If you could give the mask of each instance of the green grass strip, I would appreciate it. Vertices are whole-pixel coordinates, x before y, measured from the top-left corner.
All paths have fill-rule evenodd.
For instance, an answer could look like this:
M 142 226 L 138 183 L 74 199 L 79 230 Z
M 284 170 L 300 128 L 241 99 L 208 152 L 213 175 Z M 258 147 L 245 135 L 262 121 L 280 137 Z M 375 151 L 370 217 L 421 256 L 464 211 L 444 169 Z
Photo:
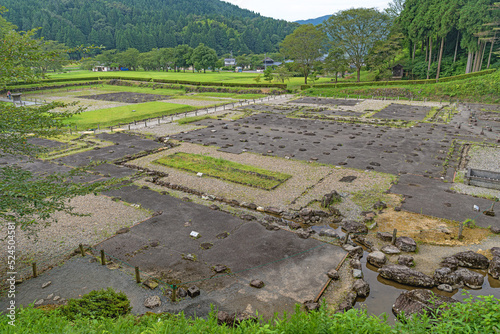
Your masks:
M 273 189 L 290 178 L 291 175 L 267 170 L 256 167 L 241 164 L 222 159 L 196 154 L 191 154 L 179 152 L 153 161 L 158 164 L 190 172 L 195 173 L 202 173 L 208 176 L 232 182 L 246 185 L 267 190 Z
M 186 105 L 161 102 L 146 102 L 148 103 L 133 104 L 124 106 L 88 111 L 75 115 L 66 121 L 67 124 L 77 125 L 78 130 L 96 129 L 98 125 L 101 127 L 108 127 L 120 124 L 152 118 L 191 111 L 195 109 L 194 107 Z

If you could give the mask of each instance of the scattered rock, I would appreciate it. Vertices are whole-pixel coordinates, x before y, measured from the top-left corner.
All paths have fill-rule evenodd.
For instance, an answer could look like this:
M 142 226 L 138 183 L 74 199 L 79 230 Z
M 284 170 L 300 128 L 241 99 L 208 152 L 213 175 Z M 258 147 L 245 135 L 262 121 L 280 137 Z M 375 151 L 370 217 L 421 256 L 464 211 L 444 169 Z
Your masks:
M 250 282 L 250 286 L 254 287 L 255 288 L 259 288 L 259 289 L 265 286 L 265 283 L 261 280 L 255 279 Z
M 188 288 L 187 293 L 191 298 L 194 298 L 200 295 L 200 289 L 196 286 L 192 286 Z
M 308 231 L 302 230 L 297 231 L 296 233 L 299 238 L 306 239 L 310 237 L 310 232 Z
M 452 257 L 447 257 L 441 262 L 441 266 L 450 268 L 452 271 L 456 270 L 458 267 L 459 262 L 458 261 L 456 258 L 451 256 Z
M 476 253 L 472 251 L 465 251 L 453 255 L 458 261 L 458 265 L 464 267 L 478 269 L 487 269 L 489 265 L 489 261 L 488 260 L 484 255 Z
M 387 207 L 386 203 L 385 203 L 381 201 L 378 202 L 373 205 L 373 208 L 376 210 L 382 210 L 386 208 L 387 208 Z
M 218 264 L 213 267 L 213 270 L 217 273 L 222 273 L 228 270 L 228 268 L 224 265 Z
M 340 202 L 342 198 L 341 199 L 340 193 L 339 195 L 337 191 L 331 191 L 333 192 L 324 195 L 321 201 L 321 207 L 323 208 L 327 208 L 331 205 L 335 203 Z
M 313 301 L 306 301 L 304 304 L 306 309 L 308 312 L 313 311 L 319 309 L 320 305 L 320 304 Z
M 392 309 L 394 313 L 397 317 L 403 313 L 408 317 L 414 314 L 428 314 L 429 316 L 433 316 L 433 312 L 437 310 L 443 303 L 457 303 L 458 301 L 452 298 L 434 294 L 432 291 L 424 289 L 416 289 L 414 290 L 402 292 L 395 302 Z
M 386 245 L 382 247 L 381 250 L 383 253 L 391 255 L 396 254 L 402 253 L 401 252 L 398 247 L 397 247 L 393 245 Z
M 410 252 L 415 252 L 417 247 L 416 243 L 412 238 L 403 236 L 404 237 L 398 237 L 396 240 L 396 247 L 398 247 L 401 251 Z
M 385 242 L 391 242 L 392 240 L 392 234 L 388 232 L 377 232 L 376 237 Z
M 151 296 L 147 298 L 146 298 L 144 302 L 144 306 L 151 309 L 154 308 L 161 306 L 161 301 L 159 296 Z
M 48 287 L 51 283 L 51 281 L 49 281 L 47 282 L 42 284 L 41 288 L 43 289 L 44 288 Z
M 353 306 L 355 302 L 357 295 L 355 292 L 351 292 L 347 294 L 346 298 L 339 306 L 338 311 L 340 312 L 344 312 L 349 310 L 352 309 Z
M 412 267 L 414 264 L 414 259 L 412 256 L 408 255 L 400 255 L 398 258 L 398 263 L 399 265 L 403 265 L 408 267 Z
M 351 267 L 354 269 L 356 269 L 361 270 L 362 268 L 361 261 L 360 263 L 359 259 L 352 259 L 350 262 Z
M 345 221 L 342 226 L 342 229 L 346 231 L 346 232 L 353 233 L 366 234 L 368 233 L 368 229 L 365 224 L 361 223 L 362 222 L 350 221 Z
M 362 270 L 358 269 L 353 269 L 352 273 L 354 278 L 363 278 L 363 275 Z
M 224 239 L 228 237 L 229 235 L 229 233 L 228 232 L 224 232 L 219 234 L 215 237 L 218 239 Z
M 279 215 L 284 211 L 280 209 L 279 208 L 271 207 L 266 207 L 264 211 L 268 213 L 276 215 Z
M 500 256 L 500 247 L 492 247 L 490 250 L 491 254 L 494 256 Z
M 287 224 L 289 228 L 293 230 L 297 230 L 297 229 L 301 228 L 301 225 L 298 223 L 291 221 L 289 222 L 287 223 L 289 224 Z
M 60 296 L 56 296 L 52 299 L 55 301 L 57 301 L 61 299 L 61 297 Z
M 353 289 L 357 294 L 359 297 L 363 297 L 363 298 L 367 297 L 370 291 L 370 289 L 369 284 L 362 279 L 358 279 L 360 280 L 356 280 L 353 285 Z
M 187 290 L 183 288 L 179 288 L 178 290 L 177 288 L 177 297 L 181 298 L 185 298 L 188 294 Z
M 445 284 L 441 284 L 437 286 L 437 289 L 443 291 L 450 293 L 453 291 L 453 287 L 451 285 Z
M 469 270 L 465 268 L 462 268 L 457 270 L 451 275 L 455 275 L 459 277 L 459 281 L 463 282 L 465 285 L 473 289 L 480 289 L 482 286 L 484 282 L 484 276 L 476 272 Z
M 158 288 L 158 283 L 152 279 L 149 279 L 143 282 L 144 287 L 145 286 L 152 290 L 154 290 L 157 286 Z
M 124 227 L 122 228 L 121 228 L 114 233 L 118 234 L 122 234 L 127 233 L 131 230 L 130 229 L 129 227 Z
M 435 270 L 433 278 L 437 283 L 453 285 L 457 284 L 459 281 L 459 277 L 456 275 L 452 275 L 453 270 L 448 267 L 443 267 Z
M 495 234 L 500 234 L 500 226 L 491 226 L 490 229 L 491 232 Z
M 220 210 L 219 206 L 218 206 L 214 204 L 213 204 L 208 207 L 212 210 Z
M 413 286 L 426 287 L 432 287 L 435 285 L 435 281 L 430 277 L 420 272 L 402 265 L 387 265 L 378 270 L 380 275 L 384 278 L 395 281 L 399 283 L 405 284 Z
M 34 306 L 40 306 L 44 303 L 44 299 L 41 299 L 37 300 L 34 304 Z
M 363 248 L 360 246 L 353 246 L 349 244 L 346 244 L 341 247 L 346 251 L 347 251 L 352 258 L 361 258 L 363 255 Z
M 498 279 L 500 278 L 500 256 L 494 256 L 489 265 L 488 272 L 493 278 Z
M 319 234 L 319 236 L 323 236 L 333 238 L 338 238 L 338 234 L 336 233 L 334 229 L 322 229 Z
M 341 277 L 340 276 L 337 270 L 333 269 L 331 269 L 331 270 L 327 272 L 327 276 L 333 280 L 337 280 Z
M 240 218 L 241 219 L 249 221 L 252 221 L 257 219 L 256 217 L 252 215 L 244 214 L 245 215 L 241 215 Z
M 367 262 L 371 264 L 376 267 L 381 267 L 387 262 L 387 258 L 384 253 L 383 253 L 380 251 L 376 251 L 369 253 L 367 257 Z

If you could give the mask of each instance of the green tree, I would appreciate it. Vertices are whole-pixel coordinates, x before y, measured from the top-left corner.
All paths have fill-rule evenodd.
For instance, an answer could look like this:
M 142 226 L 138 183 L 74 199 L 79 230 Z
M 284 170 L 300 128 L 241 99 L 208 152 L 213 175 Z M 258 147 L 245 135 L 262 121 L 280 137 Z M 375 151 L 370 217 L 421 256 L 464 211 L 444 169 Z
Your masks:
M 48 175 L 35 175 L 30 171 L 12 164 L 0 167 L 0 221 L 4 224 L 17 227 L 34 233 L 40 224 L 48 224 L 53 221 L 52 214 L 59 211 L 77 215 L 69 204 L 68 199 L 85 194 L 98 192 L 110 184 L 102 182 L 92 183 L 71 182 L 80 170 L 75 169 L 68 173 L 55 173 Z M 52 137 L 64 133 L 63 120 L 72 116 L 73 112 L 63 111 L 51 112 L 55 107 L 62 108 L 66 105 L 59 103 L 53 103 L 37 107 L 16 107 L 9 103 L 0 103 L 0 156 L 10 155 L 10 159 L 28 161 L 34 158 L 44 150 L 38 146 L 29 144 L 29 136 L 46 137 Z M 35 32 L 19 33 L 0 16 L 0 74 L 0 89 L 5 89 L 8 82 L 21 81 L 31 81 L 39 79 L 41 74 L 32 70 L 31 65 L 50 59 L 51 53 L 47 53 L 42 50 L 40 41 L 32 38 Z
M 175 66 L 178 68 L 182 68 L 185 73 L 185 69 L 191 65 L 191 60 L 193 49 L 189 46 L 185 44 L 181 45 L 178 45 L 175 49 Z
M 273 71 L 272 67 L 267 67 L 264 72 L 264 80 L 268 81 L 270 83 L 273 79 Z
M 310 24 L 306 25 L 302 25 L 284 39 L 280 46 L 280 51 L 287 59 L 291 59 L 294 61 L 294 65 L 301 73 L 304 76 L 305 84 L 307 84 L 307 79 L 316 61 L 323 53 L 325 47 L 326 35 L 319 29 Z
M 210 48 L 201 43 L 193 50 L 192 59 L 193 63 L 196 69 L 203 69 L 204 73 L 206 72 L 206 69 L 210 68 L 214 69 L 217 61 L 218 60 L 217 55 L 214 49 Z
M 138 50 L 134 48 L 128 48 L 127 50 L 118 54 L 117 55 L 117 60 L 120 64 L 121 66 L 126 67 L 132 70 L 136 70 L 139 64 L 139 58 L 140 54 L 139 50 Z
M 277 67 L 275 71 L 275 75 L 274 77 L 276 81 L 283 83 L 285 83 L 285 81 L 290 81 L 290 78 L 292 75 L 285 65 L 280 65 L 282 66 Z
M 348 56 L 350 63 L 357 67 L 357 81 L 360 82 L 360 75 L 361 67 L 366 64 L 366 59 L 370 51 L 378 40 L 385 39 L 389 33 L 390 25 L 390 19 L 388 15 L 373 8 L 359 8 L 342 11 L 332 16 L 323 23 L 323 29 L 330 39 L 333 46 L 338 47 L 344 50 Z
M 348 69 L 349 65 L 347 60 L 346 55 L 343 49 L 336 47 L 332 47 L 329 51 L 328 55 L 325 59 L 324 64 L 324 69 L 328 72 L 334 74 L 335 78 L 336 84 L 338 80 L 338 74 L 343 73 Z

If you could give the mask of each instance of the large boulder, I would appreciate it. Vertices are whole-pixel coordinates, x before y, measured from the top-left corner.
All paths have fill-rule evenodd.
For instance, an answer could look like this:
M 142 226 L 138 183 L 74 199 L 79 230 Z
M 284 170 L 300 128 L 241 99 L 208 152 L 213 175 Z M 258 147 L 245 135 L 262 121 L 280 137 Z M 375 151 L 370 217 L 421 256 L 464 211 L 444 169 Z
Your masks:
M 350 310 L 354 306 L 357 295 L 356 292 L 352 292 L 348 293 L 345 300 L 339 305 L 338 312 L 342 312 Z
M 381 267 L 387 262 L 387 258 L 384 253 L 383 253 L 380 251 L 376 251 L 369 253 L 367 257 L 367 262 L 371 264 L 376 267 Z
M 499 256 L 500 258 L 500 247 L 492 247 L 490 250 L 491 254 L 494 256 Z
M 453 274 L 453 271 L 448 267 L 444 267 L 436 269 L 433 277 L 436 282 L 440 284 L 443 284 L 454 285 L 460 282 L 460 277 L 455 274 Z
M 370 291 L 370 288 L 368 283 L 362 279 L 359 279 L 355 281 L 353 285 L 353 290 L 356 292 L 357 296 L 362 297 L 364 298 L 368 296 Z
M 417 247 L 417 245 L 415 241 L 412 238 L 403 236 L 404 237 L 398 237 L 395 244 L 401 251 L 408 252 L 415 252 Z
M 489 261 L 488 260 L 484 255 L 476 253 L 472 251 L 465 251 L 453 255 L 458 261 L 459 266 L 476 269 L 487 269 L 489 265 Z
M 464 268 L 460 268 L 451 275 L 457 275 L 459 279 L 459 281 L 463 282 L 465 285 L 473 289 L 480 289 L 482 286 L 484 282 L 484 276 L 476 272 Z
M 400 249 L 397 247 L 391 244 L 392 245 L 386 245 L 381 248 L 381 251 L 386 254 L 391 255 L 397 254 L 401 253 Z
M 431 287 L 435 286 L 435 281 L 430 277 L 420 272 L 405 266 L 399 265 L 387 265 L 378 270 L 379 274 L 384 278 L 398 282 L 398 283 L 421 287 Z
M 388 242 L 392 241 L 392 239 L 393 235 L 391 233 L 387 232 L 377 232 L 376 237 L 383 241 Z
M 443 267 L 447 267 L 451 269 L 453 271 L 457 269 L 458 267 L 458 260 L 454 257 L 451 256 L 449 257 L 444 258 L 441 264 Z
M 353 246 L 348 244 L 344 244 L 346 245 L 343 245 L 343 249 L 348 252 L 350 257 L 355 258 L 361 258 L 363 255 L 364 250 L 363 249 L 361 246 Z
M 408 267 L 412 267 L 414 264 L 414 259 L 412 256 L 408 255 L 400 255 L 398 258 L 398 263 L 399 265 L 403 265 Z
M 500 278 L 500 256 L 494 256 L 492 260 L 490 262 L 488 272 L 493 278 L 498 279 Z
M 354 221 L 345 221 L 342 226 L 342 229 L 349 233 L 363 234 L 367 234 L 368 230 L 367 226 L 363 223 Z
M 331 205 L 335 203 L 340 202 L 342 199 L 340 195 L 335 191 L 331 191 L 333 192 L 324 195 L 321 201 L 321 207 L 323 208 L 327 208 Z
M 435 311 L 442 305 L 445 303 L 456 303 L 460 302 L 452 298 L 434 294 L 432 291 L 424 289 L 416 289 L 414 290 L 402 292 L 395 302 L 392 309 L 394 314 L 398 316 L 403 313 L 407 317 L 413 314 L 426 314 L 433 316 Z

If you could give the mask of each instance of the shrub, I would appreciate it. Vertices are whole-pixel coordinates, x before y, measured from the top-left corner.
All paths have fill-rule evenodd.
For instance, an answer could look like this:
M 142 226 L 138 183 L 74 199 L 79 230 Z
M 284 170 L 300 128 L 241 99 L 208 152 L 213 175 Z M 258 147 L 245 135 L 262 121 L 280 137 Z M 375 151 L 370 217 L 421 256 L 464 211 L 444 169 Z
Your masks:
M 117 318 L 127 314 L 131 311 L 130 303 L 126 295 L 122 292 L 117 293 L 111 287 L 106 290 L 104 289 L 97 291 L 93 291 L 83 296 L 79 299 L 70 299 L 65 307 L 62 308 L 63 314 L 70 319 L 74 319 L 80 316 L 92 318 Z

